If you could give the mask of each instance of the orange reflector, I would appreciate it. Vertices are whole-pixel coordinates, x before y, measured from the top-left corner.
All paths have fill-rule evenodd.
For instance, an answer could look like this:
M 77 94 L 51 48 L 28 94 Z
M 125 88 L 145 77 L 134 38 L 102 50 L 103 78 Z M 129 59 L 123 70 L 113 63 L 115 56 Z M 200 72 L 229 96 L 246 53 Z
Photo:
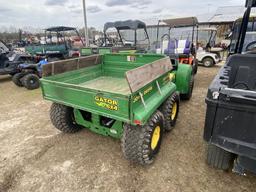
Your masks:
M 134 124 L 139 125 L 141 125 L 141 121 L 139 120 L 134 120 Z

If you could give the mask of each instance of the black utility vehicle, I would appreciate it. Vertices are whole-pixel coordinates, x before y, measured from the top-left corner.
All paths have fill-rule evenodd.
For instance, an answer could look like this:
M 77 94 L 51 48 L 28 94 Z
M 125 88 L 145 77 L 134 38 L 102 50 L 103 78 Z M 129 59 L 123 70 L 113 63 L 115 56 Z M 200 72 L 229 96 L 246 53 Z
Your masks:
M 234 172 L 244 175 L 248 171 L 256 173 L 256 54 L 255 50 L 256 46 L 256 41 L 248 42 L 248 36 L 250 36 L 256 31 L 255 18 L 254 17 L 250 17 L 251 9 L 256 6 L 256 0 L 247 0 L 246 5 L 247 9 L 242 20 L 240 18 L 240 22 L 236 22 L 233 28 L 233 36 L 230 56 L 227 61 L 227 62 L 221 69 L 211 84 L 209 88 L 206 100 L 207 105 L 207 109 L 204 134 L 204 139 L 208 142 L 207 163 L 212 167 L 224 170 L 228 170 L 232 167 Z
M 0 75 L 9 75 L 7 74 L 13 75 L 19 72 L 18 65 L 24 63 L 37 63 L 36 58 L 33 57 L 25 53 L 17 53 L 10 50 L 9 49 L 4 42 L 0 40 Z

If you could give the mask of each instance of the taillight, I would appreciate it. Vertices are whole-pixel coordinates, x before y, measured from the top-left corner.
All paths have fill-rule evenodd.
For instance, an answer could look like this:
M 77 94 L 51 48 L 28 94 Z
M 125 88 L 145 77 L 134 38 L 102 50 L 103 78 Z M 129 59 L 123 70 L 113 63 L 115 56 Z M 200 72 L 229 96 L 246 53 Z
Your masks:
M 141 121 L 139 120 L 134 120 L 134 124 L 139 125 L 141 125 Z
M 189 64 L 189 61 L 187 60 L 183 60 L 184 65 L 185 64 Z

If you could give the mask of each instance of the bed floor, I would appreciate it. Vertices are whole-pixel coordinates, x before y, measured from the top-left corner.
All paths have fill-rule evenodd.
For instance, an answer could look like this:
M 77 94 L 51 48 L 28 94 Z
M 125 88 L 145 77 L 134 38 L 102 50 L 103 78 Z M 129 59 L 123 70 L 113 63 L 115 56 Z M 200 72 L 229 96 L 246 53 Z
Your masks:
M 107 92 L 116 93 L 124 95 L 128 95 L 131 93 L 127 82 L 125 78 L 119 78 L 106 76 L 102 76 L 97 78 L 80 84 L 80 86 L 84 86 L 83 87 Z

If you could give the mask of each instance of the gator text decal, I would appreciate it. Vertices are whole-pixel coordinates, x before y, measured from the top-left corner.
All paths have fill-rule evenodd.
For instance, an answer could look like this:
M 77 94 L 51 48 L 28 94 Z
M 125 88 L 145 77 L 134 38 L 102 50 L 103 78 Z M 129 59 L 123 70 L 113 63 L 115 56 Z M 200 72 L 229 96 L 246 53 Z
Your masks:
M 97 96 L 95 96 L 95 102 L 97 106 L 111 110 L 116 111 L 118 110 L 118 101 L 116 100 L 111 99 L 103 97 Z

